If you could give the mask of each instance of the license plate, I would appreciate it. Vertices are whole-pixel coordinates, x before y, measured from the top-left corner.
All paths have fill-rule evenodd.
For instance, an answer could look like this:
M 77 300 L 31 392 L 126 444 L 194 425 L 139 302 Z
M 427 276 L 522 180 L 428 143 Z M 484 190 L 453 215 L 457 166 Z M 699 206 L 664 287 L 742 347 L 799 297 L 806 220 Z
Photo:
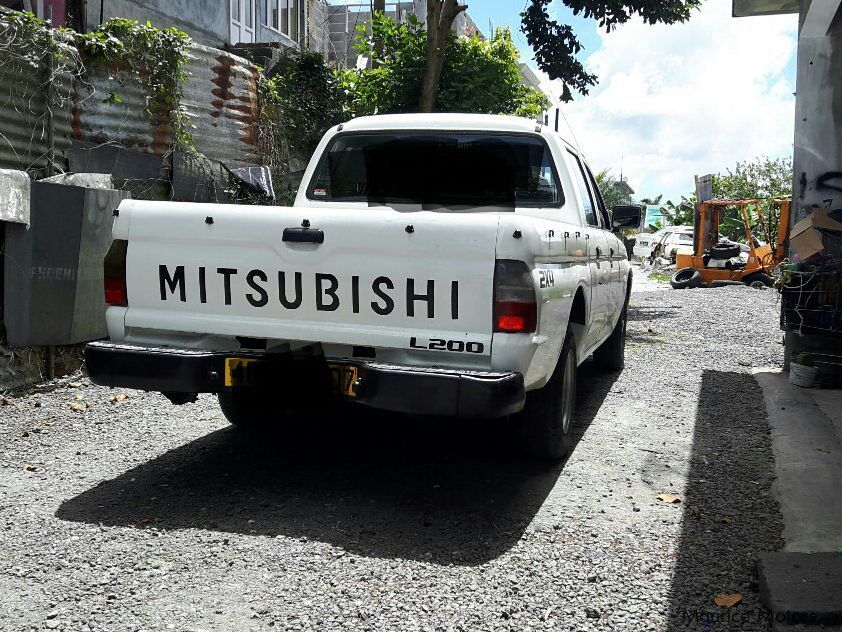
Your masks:
M 257 359 L 239 358 L 225 358 L 225 376 L 224 384 L 228 387 L 234 387 L 255 386 L 255 371 L 258 361 Z
M 333 364 L 329 366 L 331 376 L 332 386 L 335 391 L 351 398 L 356 398 L 358 394 L 356 389 L 359 375 L 358 367 L 351 365 L 337 365 Z

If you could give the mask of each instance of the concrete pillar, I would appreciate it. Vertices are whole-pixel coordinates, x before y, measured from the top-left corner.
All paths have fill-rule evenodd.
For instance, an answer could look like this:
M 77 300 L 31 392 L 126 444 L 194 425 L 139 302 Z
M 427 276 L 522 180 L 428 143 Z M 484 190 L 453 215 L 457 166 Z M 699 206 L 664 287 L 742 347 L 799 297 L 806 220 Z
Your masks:
M 795 137 L 793 161 L 793 210 L 790 227 L 811 213 L 814 208 L 842 208 L 842 190 L 835 190 L 819 184 L 820 177 L 829 172 L 842 171 L 842 23 L 841 0 L 802 0 L 799 23 L 796 88 Z M 792 334 L 786 336 L 786 358 L 800 347 Z M 842 177 L 827 182 L 842 189 Z

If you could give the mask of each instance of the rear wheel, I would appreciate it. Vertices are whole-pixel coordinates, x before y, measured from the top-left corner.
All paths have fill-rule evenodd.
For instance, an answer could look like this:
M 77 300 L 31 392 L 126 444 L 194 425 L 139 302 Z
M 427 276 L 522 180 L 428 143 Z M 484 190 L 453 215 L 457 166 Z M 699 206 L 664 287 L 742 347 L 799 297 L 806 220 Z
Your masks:
M 624 354 L 626 337 L 627 319 L 627 306 L 624 305 L 617 323 L 609 338 L 604 341 L 594 353 L 594 362 L 601 369 L 607 371 L 621 371 L 624 367 Z
M 257 390 L 236 390 L 231 392 L 219 392 L 218 399 L 222 413 L 231 424 L 241 429 L 248 430 L 261 430 L 268 429 L 278 421 L 284 412 L 278 408 L 276 400 L 273 404 L 269 391 Z
M 541 459 L 558 460 L 569 454 L 573 446 L 572 436 L 573 414 L 575 404 L 577 363 L 575 343 L 572 332 L 568 330 L 556 368 L 551 378 L 544 387 L 528 393 L 525 407 L 518 417 L 522 439 L 526 448 L 530 454 Z
M 765 273 L 757 272 L 747 276 L 743 279 L 743 283 L 755 289 L 763 289 L 773 286 L 774 281 L 772 277 Z

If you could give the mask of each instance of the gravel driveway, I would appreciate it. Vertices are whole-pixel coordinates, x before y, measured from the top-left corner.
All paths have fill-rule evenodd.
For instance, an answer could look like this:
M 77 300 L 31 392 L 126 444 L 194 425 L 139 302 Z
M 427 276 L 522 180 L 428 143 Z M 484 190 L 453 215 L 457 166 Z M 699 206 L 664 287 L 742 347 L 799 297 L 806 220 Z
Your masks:
M 499 427 L 366 413 L 339 420 L 298 420 L 276 435 L 255 440 L 228 427 L 211 396 L 177 408 L 158 395 L 57 382 L 50 389 L 7 398 L 0 409 L 0 627 L 4 630 L 260 630 L 264 629 L 469 630 L 608 630 L 759 629 L 751 565 L 756 552 L 778 548 L 782 523 L 771 494 L 772 460 L 763 400 L 749 367 L 777 365 L 782 359 L 775 292 L 728 287 L 711 290 L 635 292 L 631 303 L 627 368 L 620 375 L 600 376 L 584 365 L 580 372 L 576 449 L 565 464 L 548 467 L 516 459 Z M 738 593 L 743 600 L 729 610 L 713 605 L 713 595 Z M 656 499 L 663 492 L 681 500 L 673 505 Z

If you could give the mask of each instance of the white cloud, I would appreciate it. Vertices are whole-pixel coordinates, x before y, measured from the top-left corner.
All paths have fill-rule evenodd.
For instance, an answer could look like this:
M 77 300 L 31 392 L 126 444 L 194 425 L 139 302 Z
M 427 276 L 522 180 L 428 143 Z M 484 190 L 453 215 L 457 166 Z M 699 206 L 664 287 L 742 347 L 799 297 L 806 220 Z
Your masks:
M 708 0 L 688 24 L 648 26 L 639 21 L 628 22 L 610 34 L 601 33 L 601 45 L 587 60 L 588 69 L 598 75 L 600 82 L 587 97 L 578 96 L 573 103 L 561 106 L 580 146 L 594 169 L 609 167 L 617 174 L 622 156 L 624 174 L 640 197 L 661 193 L 674 198 L 693 189 L 693 175 L 721 171 L 739 161 L 762 155 L 774 157 L 792 154 L 794 103 L 794 78 L 788 75 L 796 48 L 796 16 L 731 18 L 731 0 Z

